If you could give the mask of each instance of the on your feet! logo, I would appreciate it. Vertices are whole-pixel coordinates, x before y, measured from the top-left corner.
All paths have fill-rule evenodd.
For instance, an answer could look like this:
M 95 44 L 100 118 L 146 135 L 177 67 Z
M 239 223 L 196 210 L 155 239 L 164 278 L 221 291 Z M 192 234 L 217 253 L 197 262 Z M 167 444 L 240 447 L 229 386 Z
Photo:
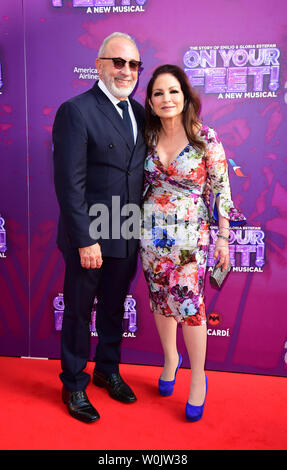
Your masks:
M 2 89 L 4 82 L 3 84 L 2 71 L 2 66 L 0 61 L 0 94 L 2 94 L 1 88 Z
M 265 254 L 265 231 L 260 227 L 253 227 L 245 226 L 243 227 L 232 227 L 230 231 L 229 246 L 230 261 L 232 265 L 232 272 L 245 272 L 262 273 L 266 263 Z M 211 234 L 207 265 L 208 270 L 211 271 L 216 262 L 213 257 L 218 231 L 218 227 L 212 225 L 210 233 Z
M 5 221 L 3 220 L 5 219 L 0 216 L 0 258 L 4 258 L 6 257 L 5 252 L 7 251 L 6 238 Z
M 145 6 L 148 0 L 73 0 L 71 5 L 75 8 L 85 8 L 86 13 L 96 13 L 100 14 L 115 13 L 140 13 L 145 11 Z M 65 2 L 62 0 L 51 0 L 52 6 L 55 7 L 63 7 Z
M 136 337 L 135 333 L 138 329 L 137 318 L 136 301 L 130 293 L 126 298 L 124 304 L 123 329 L 123 337 Z M 63 294 L 59 293 L 53 300 L 54 314 L 54 323 L 56 331 L 61 331 L 62 327 L 63 315 L 65 306 Z M 97 336 L 96 327 L 96 309 L 97 299 L 95 299 L 94 305 L 91 314 L 90 328 L 91 336 Z
M 183 56 L 185 71 L 189 78 L 191 85 L 195 87 L 203 87 L 204 94 L 217 94 L 217 99 L 239 99 L 276 98 L 280 85 L 280 50 L 277 46 L 277 44 L 246 44 L 195 46 L 190 46 Z

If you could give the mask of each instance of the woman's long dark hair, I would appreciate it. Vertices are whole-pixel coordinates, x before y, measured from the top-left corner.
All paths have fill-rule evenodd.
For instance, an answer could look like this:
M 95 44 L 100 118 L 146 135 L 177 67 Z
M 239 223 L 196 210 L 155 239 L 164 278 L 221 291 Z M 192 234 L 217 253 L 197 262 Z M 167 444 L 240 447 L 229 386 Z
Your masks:
M 149 101 L 151 99 L 153 86 L 155 81 L 159 75 L 168 73 L 174 76 L 179 81 L 184 97 L 184 106 L 182 114 L 182 120 L 185 131 L 190 144 L 201 150 L 205 151 L 205 145 L 203 141 L 198 138 L 194 129 L 197 127 L 200 122 L 199 116 L 201 109 L 201 101 L 190 85 L 188 78 L 184 71 L 179 67 L 175 65 L 166 64 L 155 69 L 147 87 L 147 94 L 145 102 L 146 118 L 146 129 L 145 133 L 146 137 L 146 141 L 149 149 L 152 149 L 157 143 L 161 126 L 161 122 L 159 117 L 153 114 Z

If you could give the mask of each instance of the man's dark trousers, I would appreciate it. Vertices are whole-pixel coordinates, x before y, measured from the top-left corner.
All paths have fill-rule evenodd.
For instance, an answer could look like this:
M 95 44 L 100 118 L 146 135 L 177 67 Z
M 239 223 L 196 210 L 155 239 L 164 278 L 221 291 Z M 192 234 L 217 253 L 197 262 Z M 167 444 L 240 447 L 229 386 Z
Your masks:
M 61 347 L 62 372 L 60 376 L 63 383 L 71 391 L 85 390 L 90 378 L 89 374 L 84 371 L 90 351 L 90 328 L 91 314 L 96 296 L 96 326 L 98 337 L 95 359 L 96 363 L 96 370 L 109 374 L 117 372 L 120 361 L 120 349 L 123 331 L 122 326 L 125 296 L 128 291 L 129 284 L 135 272 L 137 256 L 133 254 L 125 258 L 114 258 L 104 257 L 102 267 L 98 269 L 87 269 L 81 267 L 79 254 L 77 250 L 71 250 L 65 254 L 66 269 L 64 287 L 64 295 L 65 309 L 63 319 Z

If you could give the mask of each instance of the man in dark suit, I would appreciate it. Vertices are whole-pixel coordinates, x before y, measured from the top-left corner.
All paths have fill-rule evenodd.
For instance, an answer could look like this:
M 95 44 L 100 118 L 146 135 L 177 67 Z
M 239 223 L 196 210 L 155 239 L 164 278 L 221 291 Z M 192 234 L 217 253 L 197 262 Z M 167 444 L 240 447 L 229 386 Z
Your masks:
M 124 303 L 130 282 L 135 272 L 137 259 L 138 239 L 129 236 L 129 232 L 120 228 L 127 227 L 127 204 L 140 206 L 143 186 L 143 165 L 146 153 L 144 137 L 144 108 L 134 100 L 128 98 L 135 86 L 138 78 L 138 70 L 141 65 L 139 52 L 132 38 L 122 33 L 115 33 L 103 41 L 96 63 L 100 79 L 90 90 L 63 103 L 57 112 L 53 128 L 54 162 L 54 177 L 56 193 L 60 208 L 57 243 L 65 258 L 64 302 L 65 306 L 61 336 L 62 398 L 72 416 L 82 421 L 93 422 L 99 418 L 99 414 L 89 401 L 85 389 L 91 377 L 85 370 L 89 355 L 90 322 L 93 305 L 96 296 L 96 327 L 98 336 L 93 377 L 93 384 L 105 388 L 114 399 L 128 403 L 136 401 L 134 393 L 120 376 L 119 369 Z M 105 207 L 104 219 L 97 219 L 99 207 Z M 102 230 L 98 220 L 103 220 L 107 230 Z M 117 207 L 112 207 L 116 200 Z M 120 227 L 114 225 L 120 222 Z

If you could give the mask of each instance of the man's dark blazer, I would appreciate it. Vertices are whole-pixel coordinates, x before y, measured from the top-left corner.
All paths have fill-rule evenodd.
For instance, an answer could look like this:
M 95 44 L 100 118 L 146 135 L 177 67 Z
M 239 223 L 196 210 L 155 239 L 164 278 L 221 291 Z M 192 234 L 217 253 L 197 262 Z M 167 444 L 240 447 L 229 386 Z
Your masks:
M 76 248 L 89 246 L 99 241 L 103 256 L 117 257 L 122 258 L 136 251 L 138 244 L 138 240 L 132 239 L 127 242 L 118 229 L 113 229 L 120 233 L 115 240 L 112 236 L 112 217 L 118 221 L 118 214 L 112 214 L 112 196 L 119 196 L 120 206 L 119 211 L 127 203 L 141 205 L 143 185 L 143 165 L 146 154 L 146 147 L 144 139 L 144 110 L 142 106 L 130 97 L 130 102 L 137 122 L 138 130 L 137 140 L 135 146 L 128 137 L 128 132 L 123 120 L 111 102 L 98 86 L 97 81 L 92 89 L 69 100 L 62 104 L 58 110 L 55 119 L 53 129 L 54 163 L 54 179 L 56 192 L 60 208 L 57 243 L 59 248 L 64 252 L 71 247 Z M 90 207 L 96 203 L 105 204 L 109 209 L 109 239 L 93 239 L 89 232 L 91 221 L 96 218 L 89 215 Z

